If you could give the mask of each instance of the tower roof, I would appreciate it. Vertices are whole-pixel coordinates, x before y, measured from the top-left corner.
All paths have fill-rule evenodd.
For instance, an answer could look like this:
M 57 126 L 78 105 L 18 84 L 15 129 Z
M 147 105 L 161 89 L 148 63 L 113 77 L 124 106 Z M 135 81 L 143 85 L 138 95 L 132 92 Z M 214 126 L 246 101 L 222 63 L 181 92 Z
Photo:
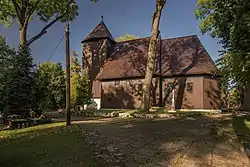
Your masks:
M 82 42 L 82 43 L 90 40 L 102 38 L 106 38 L 114 42 L 115 42 L 114 38 L 112 36 L 107 27 L 103 21 L 103 19 L 95 28 Z

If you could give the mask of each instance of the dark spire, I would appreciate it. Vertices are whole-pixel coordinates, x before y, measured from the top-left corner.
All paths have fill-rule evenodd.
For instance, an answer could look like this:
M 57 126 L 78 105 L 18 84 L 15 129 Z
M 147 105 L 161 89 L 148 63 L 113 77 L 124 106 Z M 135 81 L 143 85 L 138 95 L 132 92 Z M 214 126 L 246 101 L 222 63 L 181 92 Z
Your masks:
M 110 40 L 114 42 L 115 42 L 114 38 L 112 36 L 107 27 L 103 21 L 103 17 L 102 15 L 102 20 L 95 28 L 82 42 L 83 42 L 96 39 L 105 38 Z
M 103 22 L 103 17 L 104 19 L 103 13 L 102 11 L 101 22 Z

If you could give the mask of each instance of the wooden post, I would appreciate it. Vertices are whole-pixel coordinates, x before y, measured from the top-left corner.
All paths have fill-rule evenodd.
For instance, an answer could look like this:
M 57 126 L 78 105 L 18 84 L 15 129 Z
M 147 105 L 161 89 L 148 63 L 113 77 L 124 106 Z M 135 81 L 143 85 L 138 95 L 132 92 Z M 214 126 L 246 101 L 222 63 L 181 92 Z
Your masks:
M 71 125 L 71 121 L 70 104 L 70 50 L 69 46 L 70 48 L 69 39 L 69 22 L 68 24 L 67 22 L 65 31 L 66 43 L 66 124 L 67 126 Z

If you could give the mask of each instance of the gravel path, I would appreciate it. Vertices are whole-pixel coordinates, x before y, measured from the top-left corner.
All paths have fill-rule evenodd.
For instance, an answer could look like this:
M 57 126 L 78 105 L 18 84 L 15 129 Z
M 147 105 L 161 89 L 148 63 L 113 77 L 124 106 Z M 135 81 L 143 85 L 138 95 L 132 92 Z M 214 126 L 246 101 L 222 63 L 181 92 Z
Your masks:
M 216 139 L 213 128 L 215 123 L 219 119 L 211 118 L 190 118 L 178 120 L 169 119 L 147 120 L 124 119 L 114 118 L 108 118 L 110 119 L 89 120 L 77 121 L 76 123 L 80 124 L 83 129 L 83 132 L 95 153 L 98 158 L 101 158 L 107 162 L 107 166 L 134 167 L 140 166 L 145 167 L 211 167 L 250 167 L 248 158 L 245 153 L 239 151 L 226 144 L 225 141 Z

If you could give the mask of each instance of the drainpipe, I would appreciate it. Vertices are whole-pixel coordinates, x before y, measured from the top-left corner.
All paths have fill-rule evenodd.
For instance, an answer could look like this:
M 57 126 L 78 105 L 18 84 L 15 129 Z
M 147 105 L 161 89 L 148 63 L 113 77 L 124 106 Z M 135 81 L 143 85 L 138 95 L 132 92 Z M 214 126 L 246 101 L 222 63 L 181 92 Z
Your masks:
M 163 96 L 163 87 L 162 83 L 163 85 L 162 70 L 162 45 L 161 36 L 159 32 L 159 38 L 158 36 L 159 40 L 160 47 L 159 52 L 159 74 L 160 72 L 159 79 L 159 107 L 163 107 L 163 102 L 162 104 Z

